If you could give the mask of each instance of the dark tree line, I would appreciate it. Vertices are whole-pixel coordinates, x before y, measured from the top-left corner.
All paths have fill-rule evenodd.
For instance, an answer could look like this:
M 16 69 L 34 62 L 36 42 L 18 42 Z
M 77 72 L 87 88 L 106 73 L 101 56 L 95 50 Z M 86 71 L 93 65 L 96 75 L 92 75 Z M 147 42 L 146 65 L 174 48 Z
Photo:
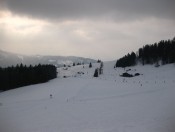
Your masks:
M 57 77 L 57 71 L 55 66 L 51 65 L 40 65 L 40 64 L 36 66 L 31 66 L 31 65 L 28 67 L 21 64 L 22 65 L 18 65 L 15 67 L 1 68 L 0 69 L 0 90 L 3 91 L 13 89 L 19 87 L 25 86 L 33 84 L 42 83 L 46 82 Z
M 136 55 L 133 51 L 131 54 L 128 54 L 118 60 L 117 61 L 115 67 L 123 67 L 132 66 L 136 64 Z
M 160 61 L 163 64 L 175 63 L 175 38 L 171 40 L 163 40 L 157 43 L 152 44 L 148 45 L 148 44 L 144 46 L 138 50 L 137 55 L 133 52 L 130 54 L 126 55 L 118 60 L 117 61 L 115 67 L 123 67 L 132 66 L 136 64 L 136 63 L 140 61 L 143 65 L 146 64 L 159 64 Z
M 138 59 L 142 62 L 143 66 L 145 64 L 154 64 L 159 62 L 160 60 L 162 64 L 166 64 L 173 63 L 175 62 L 175 38 L 172 40 L 163 40 L 157 43 L 152 44 L 150 45 L 146 45 L 142 48 L 139 49 L 138 54 Z

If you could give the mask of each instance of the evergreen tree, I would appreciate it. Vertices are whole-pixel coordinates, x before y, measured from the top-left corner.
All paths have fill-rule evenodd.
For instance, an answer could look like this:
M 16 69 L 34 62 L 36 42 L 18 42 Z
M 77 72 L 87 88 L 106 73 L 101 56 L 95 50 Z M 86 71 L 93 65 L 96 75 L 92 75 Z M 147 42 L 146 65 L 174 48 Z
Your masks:
M 92 68 L 92 65 L 90 61 L 89 68 Z
M 104 67 L 103 62 L 101 62 L 99 72 L 99 74 L 103 74 L 103 65 Z
M 98 71 L 98 67 L 96 70 L 95 68 L 94 77 L 98 77 L 99 76 Z
M 101 59 L 100 61 L 98 58 L 97 63 L 101 63 Z

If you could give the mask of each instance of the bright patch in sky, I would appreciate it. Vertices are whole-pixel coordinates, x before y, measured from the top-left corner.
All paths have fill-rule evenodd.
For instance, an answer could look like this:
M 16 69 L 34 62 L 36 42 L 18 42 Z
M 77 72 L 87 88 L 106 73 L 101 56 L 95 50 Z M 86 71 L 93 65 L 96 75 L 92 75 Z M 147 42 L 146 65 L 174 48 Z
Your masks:
M 11 12 L 7 11 L 5 11 L 1 13 L 0 21 L 0 25 L 4 25 L 4 28 L 6 28 L 6 31 L 16 34 L 16 33 L 22 35 L 26 35 L 31 34 L 38 33 L 42 31 L 42 27 L 47 24 L 48 24 L 47 22 L 39 20 L 33 19 L 31 19 L 27 17 L 23 17 L 15 15 L 14 16 Z

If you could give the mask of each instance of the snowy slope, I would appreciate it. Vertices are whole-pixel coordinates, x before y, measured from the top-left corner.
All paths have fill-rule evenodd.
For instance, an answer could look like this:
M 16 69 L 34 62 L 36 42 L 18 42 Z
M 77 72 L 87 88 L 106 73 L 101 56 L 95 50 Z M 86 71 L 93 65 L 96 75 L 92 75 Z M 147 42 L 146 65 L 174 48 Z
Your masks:
M 139 73 L 144 74 L 139 76 L 131 78 L 125 78 L 118 76 L 125 72 L 122 68 L 114 69 L 113 68 L 115 62 L 106 62 L 104 65 L 104 74 L 97 78 L 92 77 L 96 67 L 99 67 L 99 64 L 93 64 L 93 68 L 89 68 L 88 65 L 82 66 L 77 66 L 66 69 L 62 68 L 58 68 L 58 78 L 46 83 L 35 85 L 25 87 L 0 93 L 0 132 L 175 132 L 175 77 L 175 64 L 167 65 L 156 68 L 150 65 L 144 66 L 138 66 L 127 68 L 125 70 L 130 69 L 129 73 Z M 54 98 L 49 98 L 51 93 Z M 81 72 L 85 74 L 77 74 Z

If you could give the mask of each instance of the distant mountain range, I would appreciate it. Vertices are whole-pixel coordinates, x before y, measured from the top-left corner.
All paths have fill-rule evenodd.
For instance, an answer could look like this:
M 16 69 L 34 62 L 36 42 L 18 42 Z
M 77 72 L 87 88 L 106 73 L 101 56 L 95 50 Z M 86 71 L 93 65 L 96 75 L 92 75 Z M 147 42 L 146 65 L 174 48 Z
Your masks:
M 87 64 L 97 62 L 97 61 L 93 59 L 80 57 L 70 56 L 64 57 L 66 56 L 45 56 L 39 55 L 29 56 L 17 54 L 4 51 L 0 50 L 0 67 L 4 67 L 13 66 L 11 65 L 16 66 L 17 64 L 21 64 L 21 63 L 28 66 L 30 65 L 45 64 L 52 64 L 58 67 L 63 66 L 64 64 L 68 65 L 72 65 L 74 63 L 82 63 Z

